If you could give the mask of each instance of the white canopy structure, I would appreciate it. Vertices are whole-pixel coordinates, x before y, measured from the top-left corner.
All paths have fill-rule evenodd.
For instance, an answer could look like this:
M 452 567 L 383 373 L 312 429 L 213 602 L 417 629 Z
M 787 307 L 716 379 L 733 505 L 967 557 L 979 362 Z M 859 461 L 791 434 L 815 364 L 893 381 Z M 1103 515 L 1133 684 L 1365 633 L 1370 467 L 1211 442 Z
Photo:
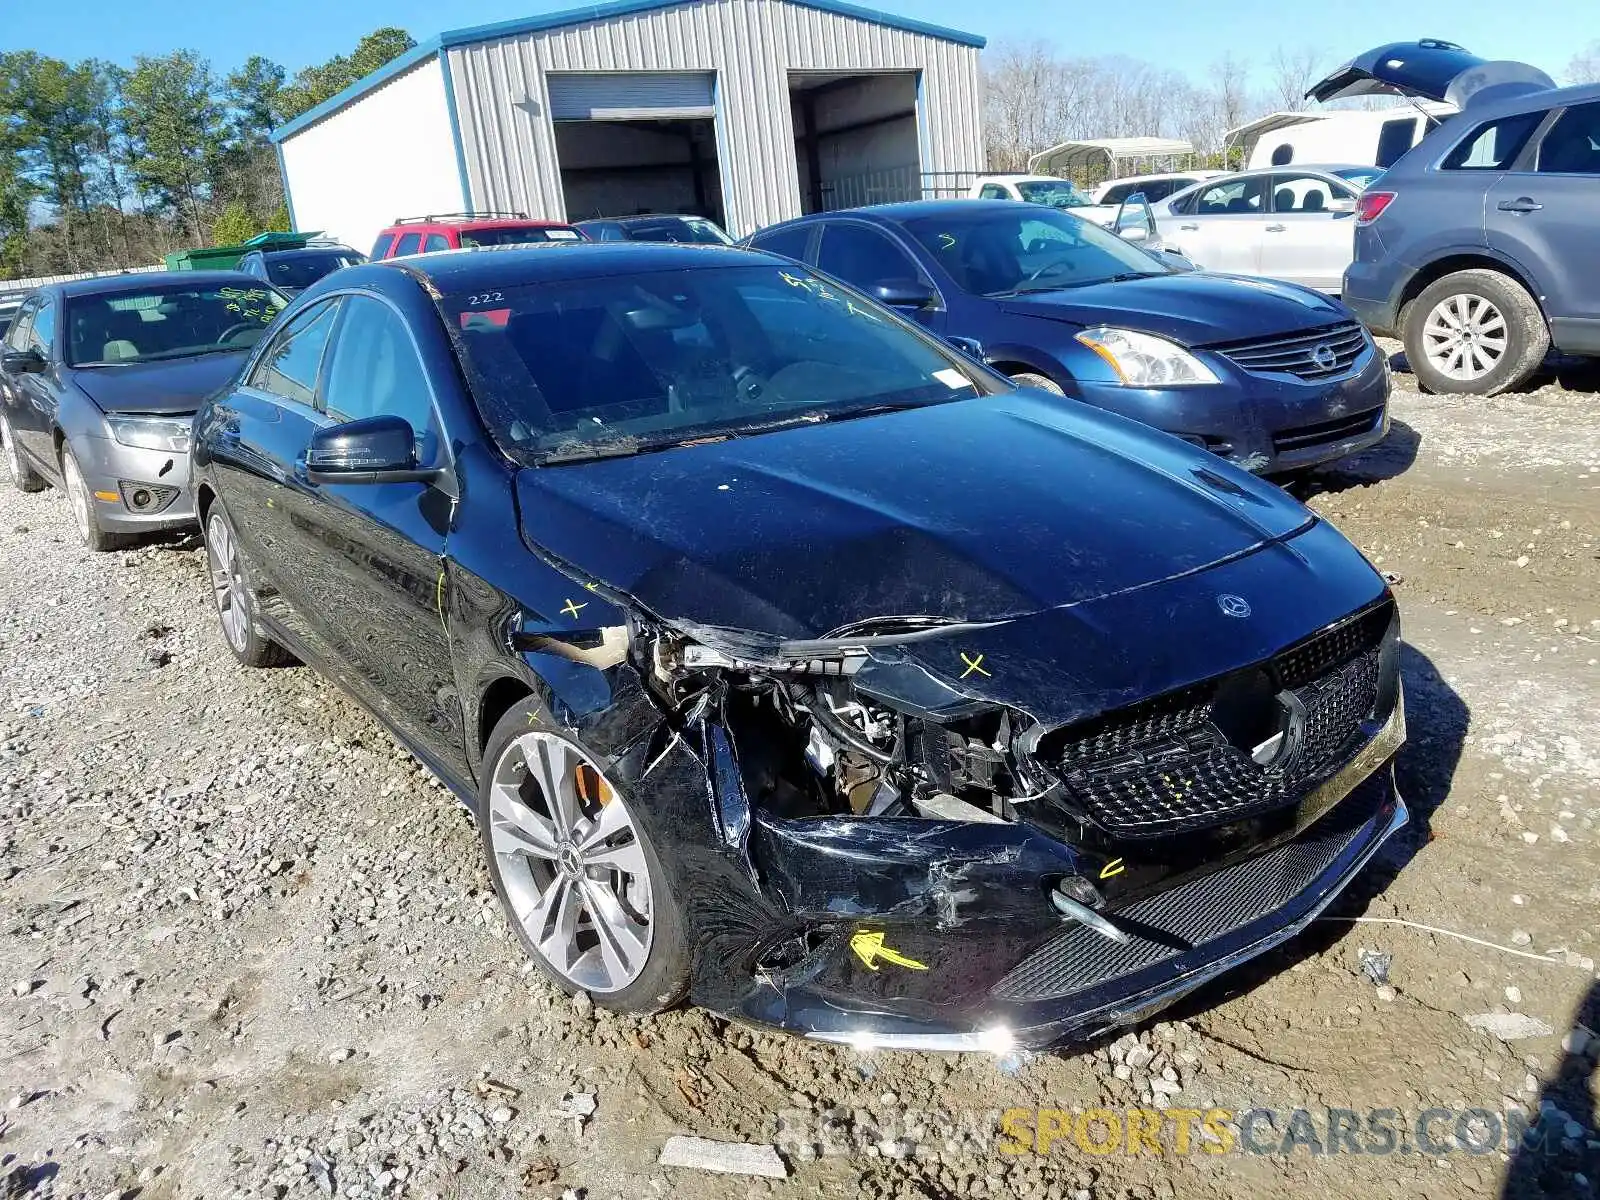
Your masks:
M 1028 169 L 1034 173 L 1074 178 L 1091 174 L 1110 179 L 1138 173 L 1180 170 L 1190 166 L 1195 155 L 1194 146 L 1186 140 L 1151 137 L 1120 137 L 1064 142 L 1031 156 Z

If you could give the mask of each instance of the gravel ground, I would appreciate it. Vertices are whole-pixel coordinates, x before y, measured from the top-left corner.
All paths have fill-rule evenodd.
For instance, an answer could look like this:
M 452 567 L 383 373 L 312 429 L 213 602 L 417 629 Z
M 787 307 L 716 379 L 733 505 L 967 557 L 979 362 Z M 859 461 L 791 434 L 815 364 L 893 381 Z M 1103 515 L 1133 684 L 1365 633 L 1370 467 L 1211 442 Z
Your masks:
M 1326 921 L 1278 953 L 1214 985 L 1153 1026 L 1077 1053 L 1004 1058 L 859 1053 L 743 1029 L 694 1010 L 625 1021 L 556 995 L 523 961 L 496 909 L 468 817 L 359 707 L 305 668 L 251 673 L 234 667 L 215 628 L 197 539 L 97 557 L 74 546 L 62 498 L 0 489 L 0 1162 L 0 1197 L 586 1197 L 845 1195 L 900 1198 L 1426 1195 L 1593 1195 L 1600 1177 L 1594 1030 L 1600 1031 L 1600 596 L 1600 397 L 1559 385 L 1496 400 L 1421 397 L 1399 376 L 1390 441 L 1306 485 L 1310 501 L 1401 581 L 1411 737 L 1399 774 L 1418 823 Z M 1234 1115 L 1189 1143 L 1091 1153 L 1069 1136 L 1041 1155 L 996 1134 L 1002 1111 L 1083 1109 L 1223 1108 Z M 785 1183 L 654 1165 L 672 1133 L 778 1145 L 791 1176 Z M 1330 1109 L 1396 1109 L 1405 1133 L 1395 1154 L 1329 1153 Z M 1542 1147 L 1511 1155 L 1450 1145 L 1456 1112 L 1525 1113 Z M 1256 1125 L 1255 1153 L 1233 1135 L 1253 1108 L 1272 1108 L 1274 1126 Z M 1410 1136 L 1414 1116 L 1445 1108 L 1432 1145 Z M 1494 945 L 1475 943 L 1360 916 L 1447 928 Z

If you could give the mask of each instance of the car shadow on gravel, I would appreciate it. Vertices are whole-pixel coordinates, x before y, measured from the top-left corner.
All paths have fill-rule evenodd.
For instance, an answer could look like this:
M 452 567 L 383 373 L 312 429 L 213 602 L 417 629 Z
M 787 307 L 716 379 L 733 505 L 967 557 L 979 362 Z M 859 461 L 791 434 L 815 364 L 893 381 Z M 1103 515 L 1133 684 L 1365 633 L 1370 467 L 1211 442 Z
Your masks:
M 1511 1154 L 1501 1200 L 1537 1200 L 1545 1197 L 1593 1195 L 1595 1181 L 1600 1178 L 1600 1150 L 1590 1148 L 1597 1135 L 1595 1095 L 1600 1092 L 1600 982 L 1592 983 L 1563 1042 L 1563 1054 L 1541 1090 L 1538 1111 L 1529 1115 L 1529 1120 L 1540 1119 Z M 1567 1136 L 1574 1123 L 1578 1128 L 1577 1137 Z M 1586 1187 L 1575 1176 L 1587 1178 Z
M 1392 421 L 1389 435 L 1378 445 L 1300 476 L 1287 484 L 1286 489 L 1298 499 L 1305 501 L 1320 493 L 1337 493 L 1353 488 L 1373 485 L 1401 475 L 1413 465 L 1420 451 L 1421 435 L 1407 423 L 1396 419 Z
M 1285 944 L 1224 974 L 1153 1018 L 1157 1020 L 1189 1020 L 1276 977 L 1298 961 L 1325 952 L 1347 934 L 1351 925 L 1337 918 L 1360 916 L 1432 838 L 1430 817 L 1446 799 L 1461 758 L 1471 715 L 1466 705 L 1425 654 L 1410 645 L 1403 645 L 1401 663 L 1407 723 L 1407 741 L 1395 762 L 1396 785 L 1409 810 L 1410 824 L 1393 836 L 1316 923 Z

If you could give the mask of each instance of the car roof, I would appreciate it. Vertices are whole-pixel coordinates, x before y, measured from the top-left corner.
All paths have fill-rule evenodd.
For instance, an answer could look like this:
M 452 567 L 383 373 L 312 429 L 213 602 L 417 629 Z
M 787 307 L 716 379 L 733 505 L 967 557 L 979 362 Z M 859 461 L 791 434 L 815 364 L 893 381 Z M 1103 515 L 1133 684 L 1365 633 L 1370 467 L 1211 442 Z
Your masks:
M 336 246 L 310 246 L 298 248 L 256 251 L 266 259 L 279 260 L 314 257 L 337 254 L 350 254 L 358 253 L 348 246 L 338 245 Z
M 852 217 L 888 223 L 899 223 L 915 219 L 937 217 L 944 215 L 969 215 L 985 211 L 1013 213 L 1017 211 L 1018 201 L 998 199 L 991 200 L 963 198 L 897 202 L 810 214 L 787 224 L 809 223 L 828 218 Z
M 425 280 L 441 293 L 478 291 L 491 286 L 511 286 L 613 275 L 748 265 L 793 265 L 790 259 L 730 246 L 647 242 L 592 242 L 570 241 L 473 248 L 391 259 L 339 273 L 355 281 L 348 271 L 358 271 L 368 278 L 371 271 L 400 271 Z
M 710 218 L 702 217 L 697 214 L 685 213 L 659 212 L 661 213 L 639 213 L 622 216 L 610 216 L 590 218 L 572 223 L 578 226 L 600 222 L 611 222 L 625 225 L 666 220 L 700 220 L 712 223 Z
M 383 229 L 383 233 L 402 233 L 416 231 L 427 231 L 430 227 L 515 228 L 539 227 L 568 228 L 569 222 L 543 218 L 501 217 L 478 217 L 458 215 L 439 215 L 398 221 Z
M 187 271 L 157 271 L 130 273 L 69 281 L 38 289 L 44 291 L 52 288 L 65 297 L 93 295 L 115 295 L 146 290 L 164 285 L 179 287 L 186 285 L 198 286 L 232 284 L 258 288 L 264 285 L 262 280 L 239 271 L 203 270 Z

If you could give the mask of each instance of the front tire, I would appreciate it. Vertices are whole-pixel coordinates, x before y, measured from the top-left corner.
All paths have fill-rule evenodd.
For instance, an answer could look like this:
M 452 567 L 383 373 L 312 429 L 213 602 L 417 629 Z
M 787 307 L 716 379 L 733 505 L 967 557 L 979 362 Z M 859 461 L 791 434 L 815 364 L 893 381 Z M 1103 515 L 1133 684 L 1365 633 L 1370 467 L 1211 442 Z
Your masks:
M 125 535 L 108 532 L 101 527 L 95 509 L 96 499 L 89 488 L 70 444 L 63 443 L 61 450 L 61 464 L 63 484 L 75 527 L 85 546 L 93 552 L 106 552 L 122 548 L 131 540 Z
M 248 574 L 236 534 L 219 502 L 214 502 L 207 514 L 204 529 L 208 568 L 225 643 L 242 665 L 257 668 L 269 668 L 289 664 L 293 658 L 284 647 L 261 632 L 254 618 Z
M 1408 308 L 1403 335 L 1408 363 L 1420 384 L 1431 393 L 1495 395 L 1524 383 L 1540 366 L 1550 345 L 1549 329 L 1535 300 L 1519 283 L 1498 271 L 1474 269 L 1449 274 L 1425 288 Z
M 1063 388 L 1048 377 L 1038 373 L 1025 371 L 1014 373 L 1009 377 L 1019 386 L 1035 388 L 1059 396 L 1064 396 L 1065 392 Z
M 478 823 L 491 879 L 508 921 L 528 955 L 556 986 L 568 994 L 586 990 L 599 1005 L 622 1012 L 645 1014 L 666 1010 L 681 1000 L 689 987 L 689 956 L 680 914 L 654 846 L 628 809 L 636 801 L 605 776 L 600 760 L 543 717 L 541 707 L 531 698 L 513 707 L 497 724 L 486 746 L 479 792 Z
M 37 493 L 47 485 L 45 479 L 39 475 L 23 454 L 7 417 L 0 413 L 0 440 L 3 444 L 4 453 L 9 475 L 14 486 L 23 493 Z

